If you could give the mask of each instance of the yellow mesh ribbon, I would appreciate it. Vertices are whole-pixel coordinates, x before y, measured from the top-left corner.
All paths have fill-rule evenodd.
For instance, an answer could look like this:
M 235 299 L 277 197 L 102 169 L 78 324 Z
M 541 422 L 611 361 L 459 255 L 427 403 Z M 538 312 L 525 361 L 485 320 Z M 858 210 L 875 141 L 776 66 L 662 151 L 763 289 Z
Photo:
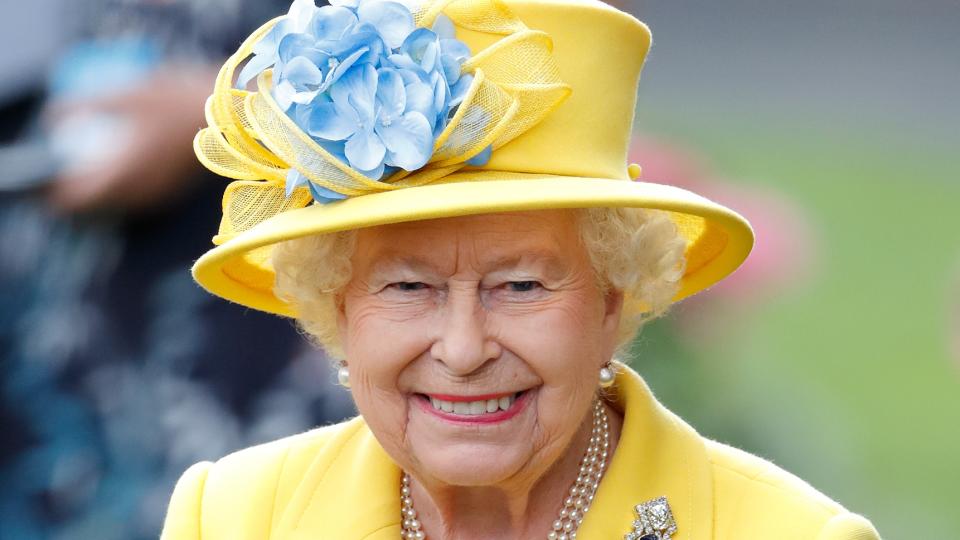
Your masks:
M 256 80 L 256 92 L 233 88 L 236 68 L 252 54 L 253 46 L 283 18 L 273 19 L 251 34 L 221 68 L 205 110 L 208 125 L 195 136 L 194 149 L 201 163 L 217 174 L 236 180 L 227 186 L 223 199 L 223 219 L 214 242 L 218 244 L 281 212 L 304 207 L 313 201 L 306 187 L 300 187 L 288 198 L 285 192 L 286 173 L 292 167 L 318 185 L 351 197 L 427 184 L 438 181 L 465 166 L 466 162 L 491 144 L 494 152 L 541 121 L 570 94 L 570 87 L 562 81 L 551 55 L 552 43 L 547 34 L 527 28 L 501 0 L 428 0 L 413 13 L 416 26 L 429 28 L 442 12 L 458 27 L 488 34 L 497 39 L 481 51 L 477 51 L 462 65 L 462 72 L 475 76 L 461 105 L 435 142 L 433 154 L 425 166 L 415 171 L 400 171 L 383 180 L 371 180 L 322 148 L 284 113 L 271 96 L 272 70 L 264 70 Z

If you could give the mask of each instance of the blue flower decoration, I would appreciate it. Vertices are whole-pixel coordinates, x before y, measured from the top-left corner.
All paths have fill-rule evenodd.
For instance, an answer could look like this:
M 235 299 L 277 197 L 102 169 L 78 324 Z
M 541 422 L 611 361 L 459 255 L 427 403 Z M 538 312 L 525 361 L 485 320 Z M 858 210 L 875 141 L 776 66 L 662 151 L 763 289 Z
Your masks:
M 434 143 L 465 96 L 474 77 L 461 73 L 461 67 L 471 54 L 466 44 L 456 39 L 453 22 L 441 13 L 431 28 L 415 28 L 413 15 L 404 4 L 388 0 L 331 0 L 331 5 L 317 8 L 311 0 L 294 0 L 287 17 L 278 22 L 253 49 L 254 54 L 238 75 L 237 87 L 244 87 L 259 73 L 273 66 L 273 98 L 289 117 L 321 147 L 369 178 L 379 180 L 401 169 L 412 171 L 425 166 L 432 155 Z M 338 201 L 346 196 L 312 183 L 292 168 L 287 178 L 287 193 L 306 183 L 318 202 Z M 482 166 L 490 157 L 489 147 L 467 163 Z

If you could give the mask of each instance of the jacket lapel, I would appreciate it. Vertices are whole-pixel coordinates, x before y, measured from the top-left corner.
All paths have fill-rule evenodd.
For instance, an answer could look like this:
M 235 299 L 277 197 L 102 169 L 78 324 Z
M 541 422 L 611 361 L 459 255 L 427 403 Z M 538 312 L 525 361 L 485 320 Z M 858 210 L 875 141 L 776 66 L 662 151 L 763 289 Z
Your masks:
M 702 540 L 712 538 L 712 475 L 705 447 L 700 436 L 687 424 L 656 401 L 643 379 L 629 367 L 618 363 L 619 372 L 616 381 L 614 406 L 624 413 L 623 431 L 609 467 L 604 475 L 593 503 L 582 524 L 577 536 L 585 540 L 621 539 L 632 530 L 635 505 L 663 496 L 667 498 L 677 524 L 677 532 L 671 537 L 675 540 Z

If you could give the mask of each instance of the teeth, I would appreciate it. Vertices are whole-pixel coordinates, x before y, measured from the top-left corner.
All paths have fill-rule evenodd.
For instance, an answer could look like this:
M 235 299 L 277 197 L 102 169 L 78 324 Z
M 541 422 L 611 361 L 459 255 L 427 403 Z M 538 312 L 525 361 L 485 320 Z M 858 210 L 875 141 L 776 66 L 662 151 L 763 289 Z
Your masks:
M 455 402 L 447 401 L 430 397 L 431 404 L 435 409 L 450 413 L 461 415 L 478 415 L 497 412 L 499 410 L 506 410 L 510 408 L 515 400 L 515 396 L 511 395 L 502 397 L 498 399 L 482 400 L 467 402 Z

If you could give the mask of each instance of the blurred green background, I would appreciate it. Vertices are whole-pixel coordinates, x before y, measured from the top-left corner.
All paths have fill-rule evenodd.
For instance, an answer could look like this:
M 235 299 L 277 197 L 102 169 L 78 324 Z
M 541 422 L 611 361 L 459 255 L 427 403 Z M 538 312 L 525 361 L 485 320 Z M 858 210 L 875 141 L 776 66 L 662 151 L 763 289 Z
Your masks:
M 773 262 L 746 277 L 774 273 L 731 290 L 719 287 L 676 307 L 670 316 L 647 327 L 634 348 L 635 363 L 663 401 L 705 435 L 757 453 L 793 472 L 844 505 L 870 518 L 885 538 L 960 538 L 960 464 L 960 362 L 955 344 L 960 337 L 960 111 L 956 98 L 960 85 L 960 7 L 954 2 L 808 2 L 791 6 L 736 0 L 724 3 L 637 1 L 623 5 L 651 27 L 655 41 L 642 78 L 636 123 L 638 131 L 699 156 L 710 182 L 725 186 L 715 197 L 750 216 L 757 203 L 743 203 L 741 194 L 758 191 L 788 204 L 807 231 L 795 245 L 797 231 L 768 230 L 769 219 L 756 220 L 757 250 L 800 251 L 791 262 L 806 269 L 795 273 Z M 645 180 L 674 184 L 673 178 L 652 177 L 645 161 L 663 158 L 638 149 L 633 157 L 645 167 Z M 656 168 L 669 177 L 670 166 Z

